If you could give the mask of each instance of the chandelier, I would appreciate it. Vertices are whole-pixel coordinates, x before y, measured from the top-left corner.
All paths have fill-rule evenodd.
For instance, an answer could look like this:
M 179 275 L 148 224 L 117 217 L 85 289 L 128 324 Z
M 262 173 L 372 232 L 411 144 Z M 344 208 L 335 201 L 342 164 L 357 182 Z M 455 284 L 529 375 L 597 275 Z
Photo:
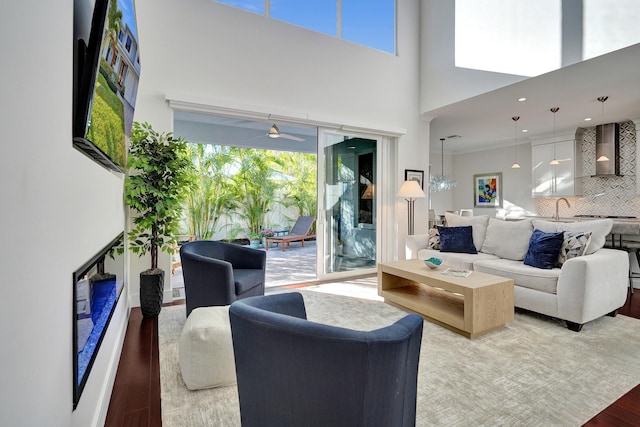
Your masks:
M 442 151 L 441 152 L 441 174 L 431 177 L 430 182 L 430 188 L 432 192 L 444 191 L 452 189 L 458 186 L 458 183 L 455 179 L 444 174 L 444 138 L 440 138 Z

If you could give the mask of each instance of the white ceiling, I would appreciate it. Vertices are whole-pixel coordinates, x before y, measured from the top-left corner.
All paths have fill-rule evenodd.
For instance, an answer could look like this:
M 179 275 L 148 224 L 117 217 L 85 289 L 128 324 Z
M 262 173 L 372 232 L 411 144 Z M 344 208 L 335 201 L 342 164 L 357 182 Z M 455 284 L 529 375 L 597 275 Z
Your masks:
M 258 121 L 246 119 L 181 111 L 175 111 L 174 116 L 174 131 L 176 135 L 181 136 L 191 142 L 265 149 L 284 151 L 315 153 L 317 149 L 317 129 L 313 126 L 304 126 L 272 121 Z M 303 139 L 305 141 L 296 141 L 285 138 L 271 138 L 267 136 L 269 129 L 275 122 L 281 134 L 290 135 Z
M 430 135 L 431 146 L 436 152 L 440 151 L 439 139 L 457 135 L 462 137 L 446 139 L 444 151 L 450 153 L 468 152 L 488 148 L 504 146 L 514 143 L 514 123 L 510 117 L 520 116 L 518 123 L 518 143 L 528 142 L 531 138 L 553 136 L 553 114 L 549 109 L 553 107 L 561 108 L 556 114 L 556 135 L 574 131 L 579 127 L 591 127 L 602 123 L 602 104 L 596 99 L 601 96 L 610 97 L 604 104 L 604 121 L 608 123 L 640 118 L 640 43 L 626 48 L 545 74 L 462 101 L 424 113 L 423 117 L 432 117 Z M 526 102 L 517 102 L 519 97 L 527 97 Z M 520 133 L 521 129 L 528 129 L 528 133 Z M 590 122 L 583 121 L 587 117 L 593 118 Z

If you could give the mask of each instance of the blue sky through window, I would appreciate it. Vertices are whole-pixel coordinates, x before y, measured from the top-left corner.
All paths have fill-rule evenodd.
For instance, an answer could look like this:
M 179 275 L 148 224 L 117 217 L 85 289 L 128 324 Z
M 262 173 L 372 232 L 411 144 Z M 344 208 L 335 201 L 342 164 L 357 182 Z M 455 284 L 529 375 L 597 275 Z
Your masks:
M 337 8 L 335 0 L 271 0 L 270 5 L 270 17 L 280 20 L 319 32 L 335 36 L 337 35 Z
M 342 11 L 337 11 L 337 0 L 270 0 L 270 6 L 269 17 L 336 37 L 338 33 L 337 27 L 338 13 L 342 13 L 342 39 L 346 40 L 391 53 L 395 53 L 395 0 L 342 0 Z M 264 8 L 264 0 L 217 0 L 218 2 L 260 14 L 266 15 Z
M 218 0 L 218 2 L 223 3 L 228 5 L 246 10 L 252 12 L 263 15 L 265 14 L 264 5 L 264 0 Z
M 351 41 L 391 53 L 395 53 L 395 5 L 393 0 L 342 0 L 342 38 Z

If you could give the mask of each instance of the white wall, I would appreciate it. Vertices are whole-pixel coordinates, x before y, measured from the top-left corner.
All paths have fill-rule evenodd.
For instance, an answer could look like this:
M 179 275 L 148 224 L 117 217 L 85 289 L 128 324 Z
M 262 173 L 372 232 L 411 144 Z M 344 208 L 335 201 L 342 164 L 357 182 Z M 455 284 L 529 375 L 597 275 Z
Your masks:
M 0 426 L 87 426 L 99 423 L 103 402 L 110 397 L 110 377 L 117 365 L 120 345 L 127 318 L 126 295 L 119 305 L 77 410 L 72 412 L 72 273 L 123 230 L 122 178 L 104 169 L 72 147 L 72 52 L 73 2 L 17 1 L 1 5 L 0 46 L 3 58 L 0 67 L 2 98 L 0 102 L 3 154 L 0 158 L 1 205 L 0 224 L 3 243 L 0 247 L 2 274 L 2 297 L 0 301 L 0 356 L 4 368 L 0 388 Z
M 520 169 L 510 169 L 514 159 L 514 147 L 496 149 L 458 154 L 452 157 L 445 153 L 445 172 L 455 178 L 460 185 L 453 190 L 437 193 L 432 196 L 432 208 L 436 209 L 436 214 L 443 214 L 445 210 L 474 209 L 474 215 L 485 215 L 503 217 L 516 217 L 526 215 L 537 214 L 536 200 L 531 198 L 531 145 L 528 143 L 518 144 L 518 161 L 521 167 Z M 501 172 L 503 189 L 503 208 L 474 208 L 473 174 Z M 439 173 L 440 152 L 431 152 L 432 160 L 438 159 L 438 165 L 435 170 Z
M 418 112 L 419 96 L 419 0 L 398 1 L 398 57 L 208 0 L 192 0 L 188 4 L 167 0 L 137 0 L 137 6 L 142 68 L 136 112 L 136 121 L 148 121 L 161 130 L 170 130 L 173 125 L 172 112 L 165 101 L 166 94 L 176 94 L 208 100 L 220 104 L 251 106 L 255 111 L 278 112 L 286 111 L 298 116 L 308 116 L 350 125 L 370 127 L 376 129 L 406 129 L 406 134 L 399 141 L 398 188 L 404 175 L 404 169 L 426 169 L 428 158 L 428 124 L 420 121 Z
M 420 109 L 422 113 L 523 80 L 526 77 L 455 67 L 455 1 L 429 0 L 423 0 L 421 10 L 421 97 Z

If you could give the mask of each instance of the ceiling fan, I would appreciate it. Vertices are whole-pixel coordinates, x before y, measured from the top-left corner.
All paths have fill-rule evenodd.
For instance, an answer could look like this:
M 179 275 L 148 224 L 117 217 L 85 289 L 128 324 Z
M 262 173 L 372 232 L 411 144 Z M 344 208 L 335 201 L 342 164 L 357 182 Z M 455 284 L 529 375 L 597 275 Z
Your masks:
M 296 141 L 300 142 L 304 141 L 304 139 L 296 136 L 290 135 L 283 133 L 281 133 L 275 123 L 269 129 L 267 136 L 271 138 L 282 138 Z

